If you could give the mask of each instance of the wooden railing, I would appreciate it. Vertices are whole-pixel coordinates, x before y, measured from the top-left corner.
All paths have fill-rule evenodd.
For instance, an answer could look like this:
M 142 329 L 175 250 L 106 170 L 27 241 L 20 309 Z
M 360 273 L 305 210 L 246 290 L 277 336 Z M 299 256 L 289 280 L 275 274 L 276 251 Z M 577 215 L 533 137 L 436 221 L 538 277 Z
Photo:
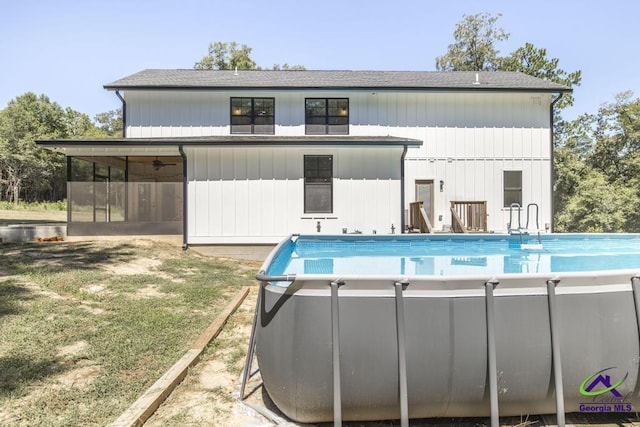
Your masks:
M 450 209 L 452 214 L 452 230 L 455 232 L 467 233 L 468 232 L 487 232 L 487 201 L 451 201 L 451 205 Z
M 410 222 L 409 226 L 410 230 L 417 229 L 422 233 L 434 233 L 432 225 L 429 219 L 423 206 L 423 201 L 410 203 L 410 208 L 409 212 L 410 216 L 409 222 Z

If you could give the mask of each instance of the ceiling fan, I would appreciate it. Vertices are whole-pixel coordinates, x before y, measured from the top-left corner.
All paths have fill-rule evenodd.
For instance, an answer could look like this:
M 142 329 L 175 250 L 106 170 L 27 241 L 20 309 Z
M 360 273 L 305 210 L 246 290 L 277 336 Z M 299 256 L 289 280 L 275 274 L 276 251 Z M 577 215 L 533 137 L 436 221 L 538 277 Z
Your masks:
M 164 163 L 163 161 L 159 160 L 157 156 L 156 157 L 156 158 L 152 163 L 154 170 L 158 171 L 160 169 L 166 166 L 174 166 L 177 164 L 175 163 Z

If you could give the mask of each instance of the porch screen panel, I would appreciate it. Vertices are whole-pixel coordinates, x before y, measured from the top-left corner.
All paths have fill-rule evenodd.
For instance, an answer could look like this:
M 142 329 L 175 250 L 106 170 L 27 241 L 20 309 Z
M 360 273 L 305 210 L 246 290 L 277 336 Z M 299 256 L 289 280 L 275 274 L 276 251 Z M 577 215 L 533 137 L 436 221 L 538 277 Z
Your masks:
M 70 175 L 71 179 L 68 183 L 68 207 L 70 215 L 70 221 L 77 222 L 93 222 L 93 200 L 94 190 L 93 175 L 94 166 L 93 162 L 88 161 L 78 158 L 71 158 L 70 164 L 71 168 Z
M 110 168 L 109 185 L 109 206 L 110 210 L 109 215 L 111 222 L 125 221 L 125 175 L 124 164 L 122 168 L 114 167 Z
M 109 206 L 108 202 L 109 198 L 109 167 L 103 164 L 97 163 L 95 164 L 94 185 L 94 222 L 109 222 Z
M 135 156 L 121 157 L 99 156 L 88 156 L 84 157 L 71 157 L 68 187 L 69 213 L 68 234 L 73 235 L 118 235 L 141 234 L 178 234 L 182 232 L 183 202 L 182 158 L 178 156 Z
M 125 162 L 123 158 L 113 157 L 86 157 L 82 158 L 71 158 L 71 168 L 70 175 L 71 179 L 68 184 L 68 197 L 71 222 L 105 222 L 124 221 L 124 179 Z

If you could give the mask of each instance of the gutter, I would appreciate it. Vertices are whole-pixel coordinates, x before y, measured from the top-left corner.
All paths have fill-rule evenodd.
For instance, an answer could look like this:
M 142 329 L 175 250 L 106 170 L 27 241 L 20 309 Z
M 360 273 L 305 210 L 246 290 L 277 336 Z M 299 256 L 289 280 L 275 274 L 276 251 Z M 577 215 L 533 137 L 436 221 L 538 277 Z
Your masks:
M 115 93 L 117 97 L 121 100 L 122 104 L 122 117 L 123 125 L 122 134 L 123 138 L 126 138 L 126 132 L 127 126 L 126 122 L 127 112 L 126 106 L 127 107 L 125 99 L 120 94 L 119 90 L 116 90 Z
M 405 219 L 404 215 L 405 205 L 405 159 L 408 149 L 408 145 L 405 144 L 401 157 L 400 173 L 401 173 L 400 181 L 401 191 L 401 211 L 400 209 L 401 217 L 401 227 L 400 234 L 403 234 L 405 231 Z
M 266 86 L 256 85 L 249 85 L 245 86 L 239 85 L 192 85 L 186 84 L 164 85 L 143 84 L 141 85 L 105 85 L 103 89 L 116 91 L 122 90 L 165 91 L 179 90 L 190 91 L 261 91 L 270 92 L 293 91 L 327 91 L 390 92 L 496 92 L 549 93 L 557 93 L 561 88 L 518 87 L 496 86 L 485 86 L 471 85 L 454 87 L 448 86 L 359 86 L 329 85 L 303 86 L 295 85 L 291 86 L 283 85 Z
M 188 249 L 188 214 L 187 216 L 188 200 L 187 201 L 188 194 L 187 161 L 187 157 L 185 153 L 182 145 L 178 145 L 178 149 L 180 154 L 182 158 L 183 166 L 183 204 L 182 208 L 183 232 L 183 242 L 182 249 L 184 250 Z
M 550 143 L 551 177 L 550 183 L 551 204 L 550 232 L 553 233 L 554 229 L 555 205 L 554 200 L 555 199 L 554 192 L 555 175 L 554 152 L 554 105 L 563 97 L 563 93 L 561 91 L 557 97 L 551 102 L 550 107 Z

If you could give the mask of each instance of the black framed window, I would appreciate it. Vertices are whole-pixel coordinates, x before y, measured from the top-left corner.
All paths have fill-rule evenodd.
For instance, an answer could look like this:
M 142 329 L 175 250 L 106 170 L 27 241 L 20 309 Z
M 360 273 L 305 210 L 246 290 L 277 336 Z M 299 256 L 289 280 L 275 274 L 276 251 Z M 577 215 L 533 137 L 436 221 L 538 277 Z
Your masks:
M 333 208 L 332 199 L 333 155 L 304 155 L 304 213 L 333 213 Z
M 349 133 L 349 98 L 307 98 L 305 101 L 305 131 L 307 135 L 317 135 L 321 134 L 338 135 L 345 135 Z
M 522 171 L 503 171 L 503 175 L 504 207 L 510 207 L 511 203 L 516 203 L 522 206 Z
M 274 134 L 275 98 L 259 98 L 231 97 L 231 134 Z

